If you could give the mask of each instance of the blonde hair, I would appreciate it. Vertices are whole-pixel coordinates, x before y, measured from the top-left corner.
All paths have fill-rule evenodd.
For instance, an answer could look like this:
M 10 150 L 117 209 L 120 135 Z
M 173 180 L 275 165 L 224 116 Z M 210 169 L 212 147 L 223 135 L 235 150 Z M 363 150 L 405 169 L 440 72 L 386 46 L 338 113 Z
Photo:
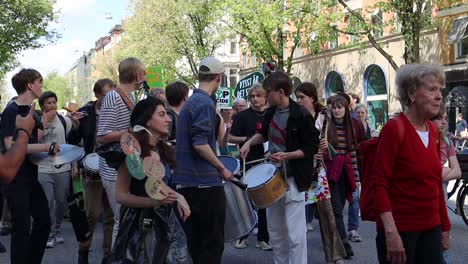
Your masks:
M 410 94 L 414 92 L 417 88 L 421 86 L 424 81 L 424 78 L 428 76 L 433 76 L 443 84 L 445 84 L 445 75 L 443 70 L 440 65 L 428 64 L 409 64 L 403 66 L 399 68 L 396 74 L 396 78 L 397 92 L 400 102 L 404 108 L 408 107 L 411 103 Z
M 124 83 L 126 84 L 131 83 L 137 80 L 140 73 L 145 72 L 145 66 L 140 60 L 136 58 L 131 57 L 125 59 L 119 63 L 118 69 L 119 73 L 119 81 L 120 83 Z

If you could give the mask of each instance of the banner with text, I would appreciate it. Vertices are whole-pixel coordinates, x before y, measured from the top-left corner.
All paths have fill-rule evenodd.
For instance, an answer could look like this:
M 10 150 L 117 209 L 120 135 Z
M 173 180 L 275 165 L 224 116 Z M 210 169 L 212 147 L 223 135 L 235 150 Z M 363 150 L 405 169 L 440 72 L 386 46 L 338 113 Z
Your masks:
M 248 92 L 252 86 L 253 86 L 258 83 L 262 83 L 264 79 L 264 75 L 259 72 L 255 72 L 245 77 L 238 82 L 236 88 L 234 92 L 235 98 L 243 98 L 247 100 L 248 98 Z
M 233 99 L 233 89 L 230 87 L 221 87 L 216 91 L 216 95 L 217 107 L 220 109 L 232 109 Z

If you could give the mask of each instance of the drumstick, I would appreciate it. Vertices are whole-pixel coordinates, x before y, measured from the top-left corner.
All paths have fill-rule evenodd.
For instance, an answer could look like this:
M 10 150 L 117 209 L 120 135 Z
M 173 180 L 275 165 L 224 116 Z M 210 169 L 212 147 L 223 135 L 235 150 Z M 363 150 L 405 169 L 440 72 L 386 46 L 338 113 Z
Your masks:
M 244 166 L 246 164 L 248 164 L 257 163 L 263 161 L 267 159 L 268 158 L 260 158 L 262 159 L 252 160 L 254 161 L 245 162 Z M 245 166 L 244 169 L 245 171 Z
M 246 163 L 244 158 L 243 160 L 243 179 L 245 176 L 245 171 L 246 171 L 245 167 Z
M 241 182 L 237 180 L 234 180 L 232 177 L 230 180 L 231 184 L 232 183 L 239 188 L 245 191 L 247 189 L 248 185 Z

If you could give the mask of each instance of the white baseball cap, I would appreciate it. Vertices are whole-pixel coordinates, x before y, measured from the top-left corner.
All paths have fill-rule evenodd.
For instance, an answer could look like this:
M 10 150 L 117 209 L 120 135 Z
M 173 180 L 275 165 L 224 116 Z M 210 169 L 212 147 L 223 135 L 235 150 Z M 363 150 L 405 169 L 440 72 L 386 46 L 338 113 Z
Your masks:
M 207 57 L 200 61 L 199 68 L 199 73 L 204 74 L 219 74 L 224 72 L 224 68 L 222 62 L 216 58 L 212 57 Z

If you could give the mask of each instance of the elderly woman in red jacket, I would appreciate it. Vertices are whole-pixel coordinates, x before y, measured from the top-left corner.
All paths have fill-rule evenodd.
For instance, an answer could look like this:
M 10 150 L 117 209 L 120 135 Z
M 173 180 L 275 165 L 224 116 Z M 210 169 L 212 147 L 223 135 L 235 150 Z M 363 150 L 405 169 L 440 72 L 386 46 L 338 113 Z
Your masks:
M 442 172 L 439 155 L 439 136 L 437 127 L 428 120 L 438 114 L 439 107 L 442 102 L 442 90 L 444 86 L 445 78 L 443 71 L 440 66 L 420 64 L 404 65 L 398 70 L 396 78 L 397 90 L 404 112 L 391 120 L 385 125 L 380 135 L 372 176 L 375 189 L 375 208 L 379 216 L 377 220 L 377 235 L 376 239 L 379 263 L 442 263 L 442 249 L 448 249 L 450 225 L 447 213 L 442 186 Z

